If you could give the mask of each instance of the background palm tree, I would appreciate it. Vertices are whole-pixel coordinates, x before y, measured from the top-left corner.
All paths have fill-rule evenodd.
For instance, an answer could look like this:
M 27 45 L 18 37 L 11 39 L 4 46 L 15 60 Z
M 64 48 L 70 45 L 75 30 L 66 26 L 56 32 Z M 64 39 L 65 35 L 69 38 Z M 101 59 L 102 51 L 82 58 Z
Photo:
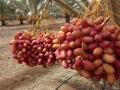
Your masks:
M 2 17 L 5 17 L 13 15 L 13 11 L 16 15 L 17 16 L 19 16 L 20 24 L 23 24 L 23 21 L 25 16 L 29 16 L 40 15 L 41 13 L 41 8 L 42 10 L 45 4 L 48 0 L 0 0 L 0 8 L 1 24 L 4 25 L 5 25 L 5 18 Z M 86 8 L 89 4 L 89 1 L 92 1 L 90 0 L 51 0 L 52 2 L 49 6 L 48 12 L 49 14 L 54 16 L 56 17 L 60 15 L 62 16 L 61 13 L 63 13 L 67 11 L 67 13 L 70 13 L 68 14 L 78 17 L 76 16 L 80 15 L 82 16 Z M 111 3 L 110 5 L 112 8 L 116 8 L 115 4 Z M 120 21 L 116 20 L 119 18 L 115 16 L 114 15 L 115 19 L 114 19 L 118 24 Z M 111 9 L 115 12 L 119 13 L 119 9 Z M 108 2 L 112 2 L 112 0 L 108 0 Z M 120 0 L 116 0 L 114 1 L 119 2 Z
M 25 16 L 29 16 L 38 15 L 40 10 L 41 10 L 42 6 L 46 1 L 44 0 L 8 0 L 8 6 L 9 4 L 10 8 L 14 8 L 15 10 L 16 16 L 18 16 L 20 23 L 21 24 L 23 24 L 23 21 Z
M 23 19 L 24 21 L 25 17 L 29 11 L 29 6 L 28 8 L 26 0 L 8 0 L 7 3 L 8 6 L 12 9 L 14 9 L 14 12 L 17 19 L 18 20 L 20 21 L 20 24 L 23 24 Z
M 5 20 L 6 22 L 7 17 L 13 12 L 9 7 L 7 4 L 7 1 L 5 0 L 0 0 L 0 15 L 1 25 L 4 26 L 6 25 Z

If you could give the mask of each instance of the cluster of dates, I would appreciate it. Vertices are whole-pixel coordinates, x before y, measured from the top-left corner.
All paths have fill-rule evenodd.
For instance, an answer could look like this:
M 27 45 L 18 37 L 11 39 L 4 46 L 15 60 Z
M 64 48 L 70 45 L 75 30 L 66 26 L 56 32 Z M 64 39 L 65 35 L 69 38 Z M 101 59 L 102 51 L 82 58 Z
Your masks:
M 61 29 L 58 33 L 57 37 L 53 41 L 54 45 L 53 46 L 54 49 L 56 49 L 55 53 L 56 57 L 61 63 L 64 68 L 70 68 L 79 71 L 80 75 L 86 78 L 95 78 L 99 80 L 103 79 L 107 80 L 110 85 L 111 83 L 111 85 L 115 83 L 119 76 L 120 68 L 120 29 L 117 28 L 113 25 L 108 25 L 105 17 L 101 16 L 94 20 L 90 20 L 85 18 L 81 19 L 75 19 L 68 24 L 68 23 L 61 27 Z
M 11 41 L 11 45 L 13 57 L 14 58 L 16 59 L 19 64 L 20 62 L 20 64 L 24 62 L 27 65 L 31 67 L 38 65 L 42 65 L 46 67 L 46 65 L 50 65 L 54 64 L 56 60 L 55 56 L 54 51 L 52 48 L 52 43 L 53 45 L 52 41 L 55 37 L 55 35 L 53 33 L 49 34 L 45 33 L 41 33 L 36 37 L 31 34 L 27 32 L 19 32 L 13 37 L 15 38 Z

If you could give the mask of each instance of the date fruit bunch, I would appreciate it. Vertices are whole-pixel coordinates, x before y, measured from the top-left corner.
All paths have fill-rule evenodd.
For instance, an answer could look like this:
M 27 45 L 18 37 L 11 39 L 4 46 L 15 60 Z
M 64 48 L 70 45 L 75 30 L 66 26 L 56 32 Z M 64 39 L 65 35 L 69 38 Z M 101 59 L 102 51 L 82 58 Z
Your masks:
M 120 29 L 116 28 L 114 25 L 108 24 L 105 17 L 101 16 L 93 20 L 85 18 L 81 19 L 75 19 L 70 22 L 72 23 L 67 23 L 63 25 L 58 33 L 57 38 L 53 40 L 54 45 L 52 47 L 56 49 L 55 53 L 56 57 L 56 60 L 57 58 L 64 68 L 70 68 L 76 70 L 80 73 L 80 75 L 86 78 L 94 78 L 99 80 L 103 79 L 107 80 L 109 84 L 113 85 L 115 83 L 119 76 L 120 68 Z
M 14 57 L 16 61 L 21 64 L 21 63 L 25 63 L 27 65 L 31 67 L 38 65 L 41 65 L 46 67 L 46 65 L 50 65 L 54 64 L 56 60 L 54 52 L 54 48 L 53 50 L 52 47 L 53 43 L 52 42 L 55 37 L 55 35 L 53 33 L 49 34 L 42 32 L 36 36 L 34 36 L 31 34 L 27 32 L 19 32 L 13 37 L 15 38 L 11 41 L 10 45 L 11 44 L 12 53 L 13 55 L 13 59 Z

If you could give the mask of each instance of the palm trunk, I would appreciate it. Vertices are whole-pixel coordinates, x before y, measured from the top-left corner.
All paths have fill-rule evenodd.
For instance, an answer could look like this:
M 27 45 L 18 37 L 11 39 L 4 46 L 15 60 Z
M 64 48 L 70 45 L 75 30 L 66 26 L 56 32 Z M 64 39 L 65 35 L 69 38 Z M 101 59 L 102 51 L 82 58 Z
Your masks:
M 1 20 L 1 25 L 4 26 L 6 25 L 5 20 Z
M 66 23 L 69 23 L 70 21 L 70 16 L 66 11 L 65 13 L 65 17 Z
M 61 6 L 72 14 L 77 17 L 78 15 L 79 17 L 79 13 L 77 12 L 73 9 L 63 0 L 53 0 L 55 1 Z
M 20 18 L 20 25 L 21 25 L 25 24 L 23 22 L 23 18 Z
M 70 23 L 70 15 L 68 15 L 64 18 L 66 18 L 66 23 Z
M 28 17 L 28 24 L 32 24 L 32 18 L 30 17 Z

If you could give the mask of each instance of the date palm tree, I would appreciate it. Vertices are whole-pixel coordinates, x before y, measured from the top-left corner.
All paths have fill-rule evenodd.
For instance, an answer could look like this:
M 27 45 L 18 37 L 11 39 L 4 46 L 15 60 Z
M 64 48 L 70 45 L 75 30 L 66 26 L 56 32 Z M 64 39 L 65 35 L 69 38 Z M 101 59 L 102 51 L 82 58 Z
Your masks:
M 50 15 L 51 13 L 55 15 L 61 14 L 61 12 L 65 12 L 64 11 L 70 14 L 71 15 L 78 16 L 80 13 L 82 16 L 83 11 L 86 11 L 83 9 L 87 9 L 84 7 L 87 7 L 89 3 L 89 1 L 92 1 L 90 0 L 51 0 L 53 4 L 51 5 L 53 6 L 49 6 L 49 11 Z M 40 11 L 43 7 L 46 1 L 49 1 L 47 0 L 7 0 L 10 1 L 10 4 L 9 4 L 13 9 L 14 7 L 17 14 L 18 16 L 20 13 L 20 16 L 24 16 L 28 15 L 32 16 L 33 15 L 39 15 L 41 11 Z M 64 9 L 61 9 L 61 5 L 62 7 Z M 107 1 L 111 1 L 113 0 L 109 0 Z
M 6 17 L 10 14 L 10 10 L 8 6 L 7 7 L 7 3 L 6 0 L 0 0 L 0 15 L 1 25 L 4 26 L 6 25 L 5 20 L 6 22 Z
M 17 20 L 21 21 L 20 22 L 20 24 L 23 24 L 24 16 L 26 16 L 29 10 L 29 6 L 28 8 L 26 0 L 8 0 L 7 3 L 7 4 L 10 8 L 14 9 L 14 12 L 17 18 Z
M 20 23 L 20 24 L 24 24 L 23 23 L 24 18 L 23 17 L 27 16 L 38 15 L 39 11 L 42 7 L 42 6 L 45 2 L 45 0 L 8 0 L 8 4 L 10 7 L 15 9 L 16 16 L 18 16 Z

